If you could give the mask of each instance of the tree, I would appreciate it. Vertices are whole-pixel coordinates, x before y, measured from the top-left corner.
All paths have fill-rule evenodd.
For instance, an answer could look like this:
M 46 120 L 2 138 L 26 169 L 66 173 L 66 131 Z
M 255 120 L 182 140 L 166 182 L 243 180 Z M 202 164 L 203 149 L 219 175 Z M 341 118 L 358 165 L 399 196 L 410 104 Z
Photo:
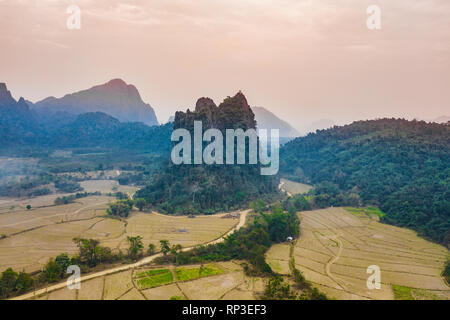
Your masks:
M 254 212 L 261 213 L 264 209 L 266 207 L 266 203 L 261 199 L 257 199 L 257 200 L 250 203 L 250 207 L 252 208 Z
M 179 244 L 175 244 L 177 245 L 173 245 L 170 251 L 170 253 L 175 255 L 176 254 L 182 250 L 182 246 Z
M 98 261 L 97 260 L 96 251 L 97 245 L 98 247 L 99 242 L 98 240 L 90 239 L 74 238 L 73 240 L 77 245 L 79 249 L 80 262 L 82 263 L 86 263 L 87 265 L 91 267 L 96 265 Z
M 168 253 L 170 252 L 170 248 L 169 241 L 167 240 L 160 240 L 160 242 L 161 250 L 164 255 L 164 257 Z
M 44 281 L 49 282 L 54 282 L 58 281 L 61 277 L 62 273 L 62 270 L 61 265 L 57 264 L 53 259 L 50 259 L 42 271 L 42 272 L 41 276 Z
M 68 268 L 70 264 L 70 259 L 66 253 L 62 253 L 55 258 L 55 263 L 59 265 L 61 268 L 61 277 L 63 277 Z
M 33 284 L 33 280 L 29 274 L 24 272 L 20 272 L 17 278 L 16 285 L 16 292 L 20 294 L 26 292 Z
M 128 255 L 131 259 L 135 259 L 142 255 L 143 245 L 141 236 L 131 237 L 133 236 L 128 236 L 127 239 L 127 241 L 129 245 L 128 251 Z
M 28 210 L 32 209 L 31 208 L 31 205 L 27 205 L 26 208 Z
M 12 268 L 7 268 L 2 274 L 2 276 L 0 280 L 0 295 L 5 298 L 8 298 L 14 291 L 16 287 L 16 285 L 18 274 L 14 272 Z
M 109 207 L 106 211 L 108 215 L 123 217 L 128 217 L 129 213 L 131 210 L 133 205 L 133 201 L 130 199 L 126 199 L 128 200 L 120 200 L 113 203 L 109 205 Z
M 134 200 L 134 201 L 135 206 L 140 210 L 138 211 L 143 211 L 143 210 L 146 205 L 146 200 L 143 198 L 138 198 Z
M 156 248 L 154 244 L 152 243 L 151 242 L 148 246 L 148 248 L 147 252 L 149 255 L 153 255 L 155 252 Z

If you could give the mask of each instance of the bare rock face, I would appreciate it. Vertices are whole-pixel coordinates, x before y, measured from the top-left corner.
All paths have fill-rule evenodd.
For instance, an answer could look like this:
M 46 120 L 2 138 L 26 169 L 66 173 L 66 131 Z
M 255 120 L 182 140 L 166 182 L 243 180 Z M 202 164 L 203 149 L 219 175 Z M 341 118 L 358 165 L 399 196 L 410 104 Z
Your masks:
M 212 128 L 216 128 L 220 130 L 241 128 L 245 130 L 251 128 L 256 128 L 256 123 L 254 114 L 247 102 L 246 98 L 242 92 L 238 92 L 234 97 L 228 97 L 217 107 L 212 99 L 203 97 L 198 100 L 196 104 L 195 111 L 191 112 L 189 109 L 185 112 L 175 112 L 174 129 L 181 128 L 192 130 L 194 121 L 202 121 L 203 129 Z
M 33 107 L 39 111 L 56 112 L 67 112 L 76 115 L 89 112 L 103 112 L 112 116 L 124 122 L 142 122 L 150 126 L 159 124 L 153 109 L 150 105 L 143 102 L 139 93 L 134 85 L 126 84 L 122 79 L 114 79 L 104 84 L 95 86 L 89 89 L 76 92 L 72 94 L 68 94 L 61 98 L 50 97 L 36 103 Z

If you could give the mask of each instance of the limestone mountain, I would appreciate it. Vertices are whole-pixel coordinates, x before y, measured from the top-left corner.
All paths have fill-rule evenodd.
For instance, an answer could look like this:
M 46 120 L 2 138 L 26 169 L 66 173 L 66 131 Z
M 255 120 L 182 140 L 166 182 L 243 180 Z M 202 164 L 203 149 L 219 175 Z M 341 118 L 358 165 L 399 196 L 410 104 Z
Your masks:
M 114 79 L 104 84 L 95 86 L 89 89 L 80 91 L 66 95 L 61 98 L 49 97 L 32 105 L 32 107 L 39 113 L 60 113 L 64 112 L 76 115 L 91 112 L 103 112 L 123 122 L 142 122 L 150 126 L 159 124 L 153 108 L 142 100 L 138 91 L 134 85 L 126 84 L 122 79 Z
M 255 128 L 256 126 L 255 116 L 252 110 L 249 106 L 245 97 L 242 92 L 238 92 L 234 97 L 228 97 L 217 107 L 213 100 L 205 97 L 198 99 L 194 112 L 193 112 L 188 109 L 186 113 L 181 111 L 176 112 L 174 122 L 174 129 L 180 128 L 193 129 L 194 120 L 198 120 L 202 122 L 204 128 L 215 128 L 220 130 L 241 128 L 245 130 L 251 128 Z
M 145 199 L 147 206 L 156 208 L 170 214 L 210 213 L 237 209 L 246 206 L 249 202 L 259 198 L 276 198 L 278 194 L 278 188 L 279 180 L 278 176 L 265 176 L 260 174 L 260 164 L 243 164 L 225 165 L 216 164 L 208 165 L 204 164 L 196 165 L 185 164 L 175 165 L 169 162 L 164 169 L 147 186 L 136 193 L 134 197 Z M 194 121 L 202 121 L 202 129 L 215 128 L 220 130 L 224 133 L 226 129 L 254 129 L 256 125 L 255 116 L 243 93 L 239 92 L 234 97 L 227 97 L 218 107 L 211 98 L 200 98 L 197 102 L 194 111 L 176 112 L 173 129 L 181 128 L 193 131 Z
M 5 83 L 0 83 L 0 147 L 11 146 L 35 141 L 39 135 L 39 125 L 35 114 L 30 109 L 24 98 L 20 98 L 17 102 L 12 96 Z

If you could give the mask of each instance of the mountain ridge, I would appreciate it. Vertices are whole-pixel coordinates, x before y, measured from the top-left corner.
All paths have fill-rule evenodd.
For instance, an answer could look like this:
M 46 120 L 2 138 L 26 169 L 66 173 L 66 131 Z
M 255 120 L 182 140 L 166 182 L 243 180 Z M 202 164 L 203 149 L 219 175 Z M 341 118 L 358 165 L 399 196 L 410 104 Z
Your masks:
M 77 115 L 89 112 L 102 112 L 110 115 L 123 122 L 142 122 L 150 126 L 154 125 L 158 125 L 158 121 L 154 109 L 148 104 L 143 101 L 137 88 L 133 84 L 128 84 L 121 79 L 117 78 L 109 81 L 103 84 L 93 86 L 91 88 L 67 94 L 60 98 L 51 96 L 32 104 L 31 107 L 39 113 L 50 113 L 65 112 Z

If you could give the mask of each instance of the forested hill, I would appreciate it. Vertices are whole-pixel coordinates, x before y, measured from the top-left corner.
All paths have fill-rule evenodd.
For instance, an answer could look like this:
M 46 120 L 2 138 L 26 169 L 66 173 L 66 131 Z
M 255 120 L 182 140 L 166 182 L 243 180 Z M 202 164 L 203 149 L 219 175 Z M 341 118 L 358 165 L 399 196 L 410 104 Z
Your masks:
M 175 165 L 169 162 L 165 169 L 161 171 L 148 186 L 140 190 L 135 194 L 135 198 L 143 198 L 149 206 L 153 206 L 167 213 L 187 214 L 199 212 L 206 213 L 213 213 L 219 211 L 228 211 L 243 207 L 250 201 L 259 198 L 278 197 L 278 176 L 265 176 L 260 174 L 260 166 L 247 164 L 237 165 L 193 165 L 187 164 Z M 194 121 L 202 121 L 203 129 L 214 128 L 218 129 L 225 133 L 225 129 L 240 128 L 244 130 L 257 127 L 253 112 L 248 104 L 244 95 L 240 92 L 233 97 L 227 97 L 218 107 L 210 98 L 199 98 L 194 111 L 177 112 L 173 125 L 174 129 L 182 128 L 193 131 Z
M 359 196 L 362 204 L 376 204 L 387 214 L 382 218 L 385 222 L 414 229 L 420 234 L 431 239 L 449 245 L 450 237 L 450 124 L 426 123 L 422 121 L 409 121 L 401 119 L 381 119 L 369 121 L 360 121 L 341 127 L 318 131 L 305 137 L 298 138 L 288 143 L 281 149 L 280 160 L 280 171 L 284 176 L 301 182 L 331 186 L 354 198 Z M 345 195 L 341 202 L 334 205 L 345 205 Z

